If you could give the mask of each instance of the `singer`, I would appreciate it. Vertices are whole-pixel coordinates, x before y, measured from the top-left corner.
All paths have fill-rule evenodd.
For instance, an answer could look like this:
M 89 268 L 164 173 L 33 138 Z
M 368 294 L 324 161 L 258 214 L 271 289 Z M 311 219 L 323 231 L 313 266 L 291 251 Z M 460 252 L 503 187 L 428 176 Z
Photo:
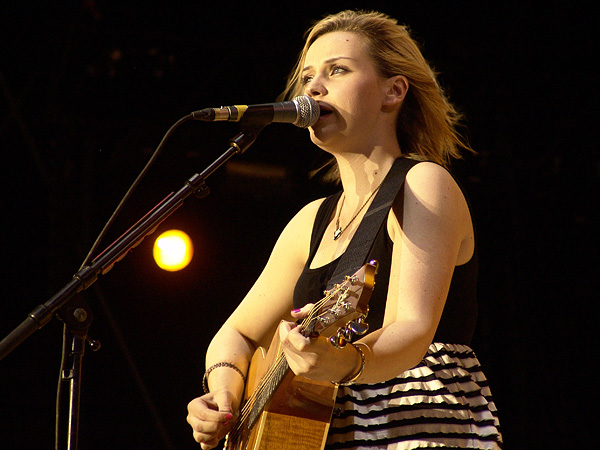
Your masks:
M 324 18 L 310 29 L 296 67 L 292 70 L 282 98 L 306 95 L 319 103 L 320 117 L 308 128 L 312 142 L 332 156 L 332 174 L 339 179 L 339 193 L 314 201 L 302 208 L 283 230 L 260 277 L 210 343 L 206 355 L 205 394 L 189 402 L 187 419 L 202 449 L 214 448 L 227 434 L 227 448 L 239 449 L 239 434 L 259 423 L 266 428 L 252 436 L 250 448 L 388 449 L 455 448 L 500 449 L 502 444 L 498 415 L 489 386 L 471 345 L 476 322 L 477 246 L 470 209 L 461 189 L 449 171 L 451 160 L 472 149 L 459 132 L 461 116 L 447 98 L 407 28 L 382 13 L 345 11 Z M 281 347 L 281 360 L 295 376 L 338 389 L 325 429 L 296 436 L 293 413 L 282 413 L 288 422 L 275 432 L 269 426 L 279 415 L 273 414 L 252 424 L 246 416 L 244 386 L 252 380 L 255 349 L 277 344 Z M 353 334 L 346 340 L 308 332 L 304 326 L 338 268 L 351 258 L 347 249 L 360 241 L 369 243 L 365 258 L 351 263 L 376 260 L 379 265 L 369 303 L 366 334 Z M 296 419 L 317 422 L 317 413 Z M 381 226 L 370 226 L 383 209 Z M 315 448 L 303 441 L 316 441 Z M 237 425 L 246 420 L 244 431 Z

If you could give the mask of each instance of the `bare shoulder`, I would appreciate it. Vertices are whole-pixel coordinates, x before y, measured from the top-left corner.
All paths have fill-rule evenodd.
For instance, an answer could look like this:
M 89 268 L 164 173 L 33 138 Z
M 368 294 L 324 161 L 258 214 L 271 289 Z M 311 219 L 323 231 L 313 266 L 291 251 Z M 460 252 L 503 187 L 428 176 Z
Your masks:
M 292 321 L 289 311 L 293 308 L 293 294 L 295 285 L 303 269 L 310 250 L 310 240 L 313 222 L 319 207 L 323 200 L 321 199 L 310 203 L 303 207 L 288 223 L 280 235 L 262 272 L 248 293 L 229 319 L 228 324 L 250 340 L 253 344 L 267 347 L 270 339 L 275 332 L 277 326 L 283 316 Z M 247 319 L 252 316 L 252 320 Z
M 301 208 L 288 223 L 281 234 L 276 245 L 276 249 L 283 247 L 289 256 L 296 255 L 303 260 L 307 257 L 310 245 L 310 240 L 313 226 L 317 212 L 324 199 L 323 198 L 313 201 Z
M 323 198 L 312 201 L 303 207 L 302 207 L 290 221 L 286 227 L 293 231 L 298 232 L 306 231 L 306 227 L 310 224 L 310 228 L 308 230 L 310 234 L 315 218 L 319 208 L 325 199 Z
M 444 190 L 450 190 L 456 193 L 462 193 L 454 178 L 447 169 L 435 163 L 429 162 L 423 162 L 410 169 L 406 177 L 406 183 L 411 191 L 425 195 L 428 193 L 433 194 L 437 192 L 444 192 Z
M 456 214 L 456 212 L 468 213 L 468 207 L 463 192 L 454 178 L 447 169 L 437 164 L 429 162 L 423 162 L 413 167 L 407 174 L 404 192 L 404 201 L 407 202 L 419 203 L 431 210 L 441 214 Z M 410 203 L 404 207 L 411 207 Z
M 471 219 L 469 209 L 463 193 L 457 182 L 447 169 L 437 164 L 429 162 L 421 162 L 407 172 L 403 195 L 399 196 L 394 206 L 394 214 L 398 221 L 391 228 L 394 235 L 401 223 L 407 226 L 412 225 L 416 230 L 428 227 L 435 223 L 456 228 L 460 234 L 467 234 L 471 227 Z
M 301 218 L 305 218 L 314 219 L 318 210 L 325 199 L 326 198 L 321 198 L 316 200 L 312 201 L 306 205 L 298 212 L 296 216 Z

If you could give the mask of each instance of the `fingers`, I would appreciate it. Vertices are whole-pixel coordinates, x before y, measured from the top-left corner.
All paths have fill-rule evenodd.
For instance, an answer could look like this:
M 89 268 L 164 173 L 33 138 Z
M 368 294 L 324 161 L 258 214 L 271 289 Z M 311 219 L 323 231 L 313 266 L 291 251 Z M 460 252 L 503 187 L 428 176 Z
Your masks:
M 279 328 L 279 336 L 282 343 L 289 339 L 295 348 L 300 351 L 307 345 L 309 344 L 309 340 L 302 335 L 299 331 L 299 328 L 295 333 L 290 333 L 297 327 L 297 323 L 282 321 Z M 314 306 L 311 302 L 303 307 L 291 311 L 291 316 L 299 320 L 306 318 Z
M 279 334 L 282 350 L 292 371 L 297 375 L 301 375 L 310 377 L 310 373 L 314 370 L 315 366 L 319 359 L 318 347 L 314 347 L 314 343 L 315 339 L 306 337 L 300 332 L 300 328 L 295 323 L 291 322 L 282 321 L 279 326 Z
M 202 448 L 207 448 L 207 449 L 215 447 L 219 442 L 229 432 L 233 425 L 233 420 L 232 422 L 233 415 L 228 412 L 227 419 L 221 422 L 216 422 L 204 421 L 188 416 L 188 423 L 192 426 L 193 432 L 193 437 L 196 442 L 203 444 Z
M 294 318 L 301 319 L 305 318 L 313 308 L 314 304 L 310 303 L 308 304 L 307 304 L 303 307 L 299 309 L 292 310 L 291 313 Z
M 278 329 L 280 341 L 283 343 L 287 338 L 291 330 L 292 330 L 294 326 L 293 322 L 281 321 L 279 326 Z
M 213 395 L 213 400 L 218 407 L 218 412 L 233 413 L 233 396 L 231 392 L 227 390 L 216 391 Z M 230 420 L 229 418 L 225 420 Z
M 227 392 L 218 392 L 214 394 L 211 393 L 193 400 L 188 404 L 188 413 L 187 420 L 193 430 L 193 437 L 196 442 L 200 443 L 203 449 L 210 449 L 215 447 L 219 442 L 229 431 L 232 428 L 234 415 L 231 409 L 231 394 Z
M 310 339 L 302 335 L 295 323 L 291 322 L 282 321 L 279 326 L 279 337 L 284 351 L 301 352 L 305 350 L 308 345 L 310 345 Z
M 188 406 L 189 417 L 195 418 L 202 421 L 211 422 L 223 422 L 231 419 L 231 417 L 227 418 L 225 417 L 233 415 L 231 409 L 221 411 L 218 404 L 204 396 L 195 399 L 190 402 Z
M 209 450 L 216 447 L 219 443 L 220 440 L 216 439 L 208 440 L 204 441 L 196 439 L 196 443 L 197 441 L 199 443 L 202 450 Z
M 196 441 L 200 443 L 200 446 L 202 450 L 209 450 L 216 447 L 218 445 L 219 441 L 218 440 L 215 440 L 207 442 L 202 442 Z

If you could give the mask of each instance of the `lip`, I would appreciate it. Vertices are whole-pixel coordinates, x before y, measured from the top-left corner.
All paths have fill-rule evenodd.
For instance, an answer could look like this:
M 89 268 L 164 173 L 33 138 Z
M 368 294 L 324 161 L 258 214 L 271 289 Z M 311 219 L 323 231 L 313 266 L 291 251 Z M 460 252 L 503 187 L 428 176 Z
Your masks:
M 330 105 L 328 103 L 322 102 L 318 102 L 320 109 L 320 113 L 321 111 L 319 118 L 317 122 L 327 119 L 327 118 L 335 113 L 335 109 Z M 327 112 L 324 115 L 323 112 Z

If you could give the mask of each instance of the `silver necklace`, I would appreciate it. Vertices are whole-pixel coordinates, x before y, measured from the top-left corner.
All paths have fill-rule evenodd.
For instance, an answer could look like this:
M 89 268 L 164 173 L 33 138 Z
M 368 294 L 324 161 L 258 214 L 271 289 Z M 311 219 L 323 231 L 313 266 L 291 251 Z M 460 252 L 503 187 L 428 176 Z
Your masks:
M 357 212 L 343 229 L 340 225 L 340 218 L 345 198 L 345 192 L 340 206 L 339 214 L 336 219 L 336 228 L 333 235 L 333 239 L 337 240 L 350 225 L 356 218 L 379 189 L 382 183 L 380 183 L 378 187 L 373 191 Z

